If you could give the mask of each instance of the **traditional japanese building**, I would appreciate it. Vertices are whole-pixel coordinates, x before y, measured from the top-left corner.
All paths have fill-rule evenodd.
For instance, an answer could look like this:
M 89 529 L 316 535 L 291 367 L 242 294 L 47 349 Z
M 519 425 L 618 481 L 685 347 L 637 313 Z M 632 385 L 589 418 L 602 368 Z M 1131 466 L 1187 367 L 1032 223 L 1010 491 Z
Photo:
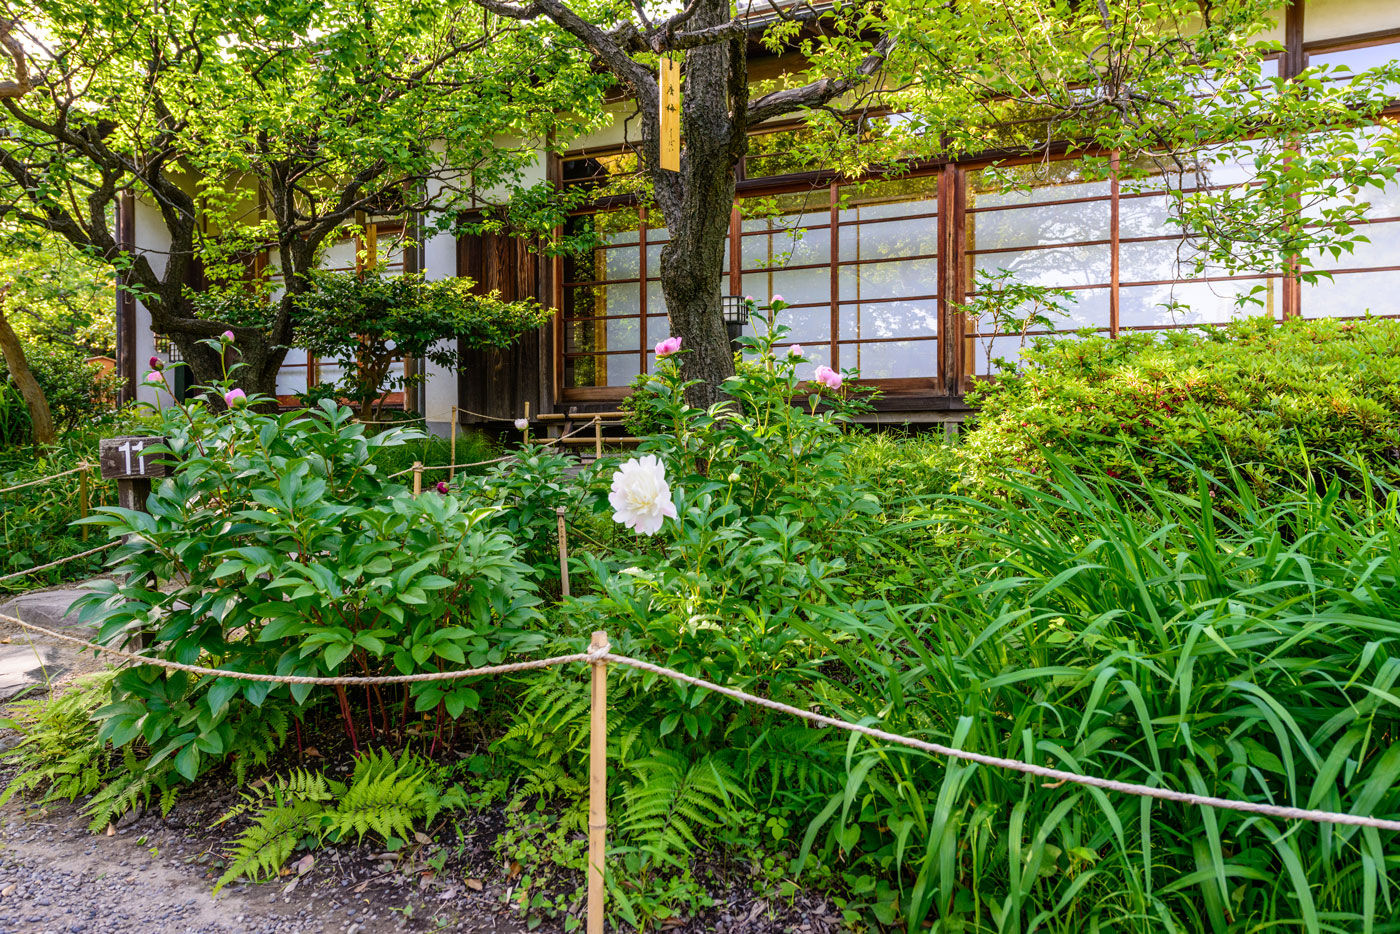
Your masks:
M 1111 335 L 1224 323 L 1244 313 L 1275 318 L 1400 314 L 1400 184 L 1372 193 L 1364 243 L 1351 254 L 1317 262 L 1333 276 L 1311 285 L 1283 273 L 1234 275 L 1208 265 L 1199 272 L 1181 231 L 1167 222 L 1171 186 L 1238 186 L 1250 177 L 1243 167 L 1221 163 L 1196 174 L 1120 183 L 1119 173 L 1086 173 L 1080 157 L 995 151 L 951 160 L 921 162 L 896 178 L 855 187 L 832 171 L 789 171 L 780 134 L 801 131 L 792 125 L 763 126 L 761 142 L 740 166 L 722 290 L 727 296 L 783 297 L 791 307 L 784 320 L 812 363 L 853 369 L 882 390 L 879 419 L 892 423 L 940 421 L 967 410 L 962 398 L 973 380 L 989 374 L 997 357 L 1015 357 L 1022 335 L 987 334 L 958 310 L 981 271 L 1007 270 L 1019 280 L 1066 290 L 1073 296 L 1057 332 L 1088 328 Z M 555 309 L 554 320 L 507 351 L 472 354 L 459 373 L 427 366 L 428 382 L 407 403 L 440 432 L 456 412 L 461 423 L 533 413 L 614 408 L 637 375 L 655 365 L 651 346 L 671 332 L 657 277 L 667 227 L 629 197 L 612 195 L 576 212 L 569 224 L 598 233 L 600 244 L 585 256 L 550 258 L 505 235 L 431 236 L 409 249 L 398 247 L 402 223 L 382 223 L 373 230 L 381 261 L 394 269 L 419 269 L 430 279 L 464 275 L 509 299 L 532 295 Z M 1275 35 L 1284 51 L 1268 61 L 1268 72 L 1286 78 L 1320 63 L 1358 71 L 1400 58 L 1400 4 L 1393 0 L 1299 0 L 1280 13 Z M 565 155 L 541 155 L 532 171 L 559 186 L 604 186 L 607 178 L 630 170 L 623 104 L 610 128 L 573 141 Z M 141 361 L 169 350 L 149 329 L 144 309 L 128 295 L 120 305 L 121 365 L 135 390 Z M 282 371 L 278 393 L 289 405 L 308 386 L 335 377 L 336 365 L 292 350 Z M 122 227 L 135 247 L 158 249 L 163 233 L 155 214 L 134 203 Z M 345 269 L 363 260 L 370 245 L 362 239 L 333 246 L 328 262 Z

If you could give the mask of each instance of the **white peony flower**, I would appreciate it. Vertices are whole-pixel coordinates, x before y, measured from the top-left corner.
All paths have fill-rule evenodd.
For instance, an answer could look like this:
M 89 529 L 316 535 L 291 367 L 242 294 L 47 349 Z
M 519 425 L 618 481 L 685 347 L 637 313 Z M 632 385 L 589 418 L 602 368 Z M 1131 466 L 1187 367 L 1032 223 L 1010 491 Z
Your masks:
M 641 534 L 654 535 L 661 527 L 665 517 L 677 518 L 677 510 L 671 499 L 671 491 L 665 475 L 665 467 L 653 454 L 625 461 L 614 475 L 609 500 L 614 510 L 614 520 Z
M 515 428 L 523 432 L 529 428 L 529 420 L 522 418 L 517 418 L 514 423 Z

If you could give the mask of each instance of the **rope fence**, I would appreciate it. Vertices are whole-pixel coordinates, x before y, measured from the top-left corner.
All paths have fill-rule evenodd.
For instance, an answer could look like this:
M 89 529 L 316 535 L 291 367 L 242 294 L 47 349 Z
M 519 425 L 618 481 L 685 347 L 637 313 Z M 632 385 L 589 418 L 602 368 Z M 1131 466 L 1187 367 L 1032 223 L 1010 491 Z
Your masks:
M 489 465 L 517 459 L 518 454 L 509 454 L 494 459 L 464 464 L 430 465 L 416 464 L 388 476 L 390 480 L 415 472 L 419 473 L 438 470 L 455 470 Z M 538 446 L 545 446 L 557 444 L 590 428 L 592 424 L 583 426 L 557 438 L 541 440 L 537 442 Z
M 77 467 L 55 474 L 0 489 L 0 494 L 3 494 L 30 487 L 43 484 L 74 474 L 90 470 L 94 465 L 84 462 Z
M 380 676 L 313 676 L 255 673 L 186 664 L 118 649 L 29 623 L 8 614 L 0 614 L 1 621 L 103 654 L 143 664 L 210 677 L 260 682 L 330 686 L 365 686 L 454 680 L 535 670 L 575 663 L 611 663 L 640 670 L 808 721 L 936 755 L 1033 775 L 1060 783 L 1071 783 L 1122 793 L 1197 806 L 1206 806 L 1285 819 L 1368 827 L 1400 832 L 1400 820 L 1227 799 L 1108 779 L 950 747 L 813 712 L 719 684 L 638 659 L 613 653 L 607 641 L 584 652 L 454 671 Z
M 1040 788 L 1048 790 L 1067 783 L 1113 792 L 1193 806 L 1221 809 L 1288 820 L 1354 826 L 1400 832 L 1400 821 L 1363 815 L 1236 800 L 1114 780 L 961 749 L 903 735 L 786 704 L 614 652 L 604 632 L 594 632 L 589 651 L 454 671 L 380 676 L 323 676 L 270 674 L 197 666 L 131 652 L 30 623 L 10 614 L 0 613 L 0 620 L 31 632 L 123 660 L 208 677 L 268 683 L 338 686 L 360 686 L 445 681 L 531 671 L 572 664 L 588 664 L 591 670 L 590 707 L 590 782 L 587 934 L 602 934 L 606 840 L 606 677 L 609 664 L 649 673 L 822 726 L 858 734 L 883 743 L 909 748 L 933 755 L 1026 774 L 1051 781 Z M 0 582 L 105 550 L 119 543 L 112 542 L 83 554 L 0 578 Z
M 0 583 L 53 568 L 70 562 L 94 555 L 121 544 L 118 540 L 44 564 L 9 574 L 0 577 Z

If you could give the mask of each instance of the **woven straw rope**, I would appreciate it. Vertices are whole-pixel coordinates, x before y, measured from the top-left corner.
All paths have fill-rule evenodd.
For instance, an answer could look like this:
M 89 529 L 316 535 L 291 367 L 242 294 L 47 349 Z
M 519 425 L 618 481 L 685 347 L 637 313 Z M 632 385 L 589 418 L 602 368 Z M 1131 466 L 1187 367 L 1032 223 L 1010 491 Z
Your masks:
M 423 472 L 448 469 L 462 469 L 493 464 L 515 459 L 518 454 L 511 454 L 489 460 L 465 464 L 436 465 L 430 466 L 424 465 L 420 468 Z M 557 438 L 549 439 L 540 442 L 538 446 L 546 446 L 558 443 L 591 427 L 590 423 Z M 414 466 L 390 475 L 387 479 L 394 479 L 414 471 Z
M 92 464 L 84 463 L 76 467 L 66 471 L 0 489 L 0 494 L 3 494 L 52 481 L 60 478 L 92 469 Z
M 1367 816 L 1233 800 L 1111 780 L 945 746 L 834 718 L 726 687 L 647 662 L 611 653 L 609 645 L 595 651 L 457 671 L 374 677 L 359 676 L 325 677 L 258 674 L 187 665 L 107 647 L 25 622 L 15 617 L 0 613 L 0 619 L 27 629 L 102 653 L 146 664 L 208 676 L 252 681 L 296 684 L 347 685 L 385 684 L 448 680 L 533 670 L 574 663 L 612 663 L 652 673 L 808 721 L 933 754 L 1050 779 L 1122 793 L 1197 806 L 1204 806 L 1293 820 L 1348 825 L 1400 831 L 1400 821 Z
M 106 544 L 44 564 L 6 575 L 0 577 L 1 582 L 25 576 L 55 567 L 99 553 L 120 544 L 120 541 L 113 541 Z

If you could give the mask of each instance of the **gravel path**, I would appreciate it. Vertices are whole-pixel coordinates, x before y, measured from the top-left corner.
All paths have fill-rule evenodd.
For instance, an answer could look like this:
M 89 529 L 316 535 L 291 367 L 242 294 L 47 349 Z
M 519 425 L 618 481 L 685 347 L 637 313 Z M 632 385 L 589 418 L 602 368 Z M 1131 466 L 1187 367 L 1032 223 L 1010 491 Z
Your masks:
M 212 896 L 212 873 L 204 868 L 205 860 L 185 847 L 152 845 L 155 834 L 144 827 L 155 819 L 141 820 L 110 836 L 94 836 L 87 832 L 86 821 L 66 806 L 25 814 L 25 809 L 11 801 L 0 813 L 0 934 L 242 934 L 386 934 L 390 932 L 434 930 L 468 932 L 472 934 L 512 934 L 525 928 L 491 910 L 463 911 L 463 904 L 446 904 L 441 891 L 423 892 L 394 911 L 377 900 L 375 891 L 359 892 L 329 869 L 288 890 L 290 883 L 257 886 L 236 884 Z

